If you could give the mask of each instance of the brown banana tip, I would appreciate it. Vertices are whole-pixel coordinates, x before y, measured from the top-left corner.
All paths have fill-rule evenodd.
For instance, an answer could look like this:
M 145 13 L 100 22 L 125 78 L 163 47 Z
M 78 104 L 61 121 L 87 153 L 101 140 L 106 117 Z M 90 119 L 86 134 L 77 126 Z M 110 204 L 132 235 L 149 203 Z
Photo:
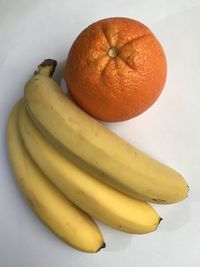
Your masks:
M 38 66 L 38 67 L 36 71 L 34 72 L 34 76 L 41 73 L 43 69 L 47 68 L 48 70 L 47 72 L 46 70 L 46 75 L 50 77 L 52 77 L 53 73 L 54 74 L 56 66 L 57 66 L 57 61 L 53 59 L 46 59 L 39 65 Z
M 40 65 L 41 67 L 52 66 L 55 68 L 57 65 L 57 61 L 53 59 L 45 59 Z
M 187 186 L 188 190 L 186 194 L 186 197 L 184 198 L 187 198 L 189 194 L 190 190 L 190 188 L 188 184 Z
M 160 223 L 163 219 L 160 217 L 159 216 L 159 220 L 156 226 L 155 230 L 157 230 L 158 227 Z
M 102 249 L 106 247 L 106 243 L 104 242 L 102 245 L 96 252 L 98 252 Z

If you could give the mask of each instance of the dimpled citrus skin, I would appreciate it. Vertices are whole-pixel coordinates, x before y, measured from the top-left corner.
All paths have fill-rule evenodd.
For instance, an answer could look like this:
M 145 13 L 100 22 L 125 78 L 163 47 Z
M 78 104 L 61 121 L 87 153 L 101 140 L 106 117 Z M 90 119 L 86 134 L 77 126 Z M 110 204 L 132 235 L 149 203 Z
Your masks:
M 144 25 L 138 21 L 126 18 L 109 18 L 97 22 L 91 25 L 81 32 L 73 44 L 69 52 L 65 68 L 65 80 L 71 95 L 77 104 L 83 109 L 94 117 L 104 121 L 121 121 L 130 119 L 142 113 L 150 107 L 156 100 L 159 96 L 164 86 L 166 80 L 167 68 L 166 58 L 163 50 L 159 42 L 150 30 Z

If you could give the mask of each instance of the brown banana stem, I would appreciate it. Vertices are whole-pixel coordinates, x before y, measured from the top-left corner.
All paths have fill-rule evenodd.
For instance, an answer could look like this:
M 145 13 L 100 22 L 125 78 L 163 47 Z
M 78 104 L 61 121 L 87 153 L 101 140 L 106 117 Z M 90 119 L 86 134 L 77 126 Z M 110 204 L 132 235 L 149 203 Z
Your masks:
M 39 65 L 38 65 L 37 69 L 34 73 L 34 76 L 38 74 L 40 74 L 48 77 L 52 77 L 52 76 L 54 73 L 55 69 L 57 65 L 57 61 L 52 59 L 46 59 Z

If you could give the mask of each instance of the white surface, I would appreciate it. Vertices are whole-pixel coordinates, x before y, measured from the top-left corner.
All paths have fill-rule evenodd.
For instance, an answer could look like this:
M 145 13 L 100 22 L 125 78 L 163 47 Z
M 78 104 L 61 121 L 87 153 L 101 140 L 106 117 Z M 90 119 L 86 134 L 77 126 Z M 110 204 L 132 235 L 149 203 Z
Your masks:
M 200 36 L 199 32 L 200 18 L 200 1 L 196 0 L 184 1 L 113 0 L 109 1 L 76 0 L 70 1 L 37 0 L 33 1 L 19 0 L 0 0 L 0 135 L 0 259 L 0 267 L 89 267 L 98 266 L 175 267 L 200 267 L 200 261 L 200 155 L 200 128 L 199 124 L 200 108 Z M 59 81 L 62 76 L 63 66 L 68 50 L 74 39 L 87 25 L 99 19 L 113 16 L 122 16 L 135 18 L 148 25 L 157 36 L 163 45 L 168 59 L 168 79 L 164 91 L 159 99 L 152 108 L 139 117 L 127 122 L 108 125 L 120 135 L 140 149 L 180 171 L 186 178 L 191 188 L 189 198 L 180 204 L 167 206 L 156 206 L 164 220 L 156 232 L 146 235 L 129 235 L 112 229 L 100 224 L 108 247 L 95 255 L 85 254 L 77 251 L 64 244 L 45 227 L 30 210 L 18 189 L 8 164 L 6 148 L 6 123 L 9 112 L 17 99 L 21 97 L 25 81 L 30 78 L 37 64 L 45 58 L 49 57 L 57 59 L 59 63 L 56 77 Z

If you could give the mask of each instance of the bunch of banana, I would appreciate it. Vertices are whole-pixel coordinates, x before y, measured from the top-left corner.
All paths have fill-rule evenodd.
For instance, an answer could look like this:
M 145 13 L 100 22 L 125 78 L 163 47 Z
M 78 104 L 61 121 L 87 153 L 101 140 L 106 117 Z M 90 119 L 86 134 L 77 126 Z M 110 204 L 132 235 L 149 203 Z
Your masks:
M 19 116 L 19 129 L 25 145 L 33 159 L 50 180 L 54 184 L 75 204 L 90 215 L 110 226 L 130 233 L 146 233 L 155 230 L 160 220 L 158 215 L 149 204 L 132 198 L 103 183 L 83 170 L 63 155 L 42 136 L 29 117 L 23 105 L 21 105 Z
M 33 209 L 40 217 L 55 233 L 72 246 L 82 251 L 95 252 L 104 246 L 103 238 L 97 226 L 89 216 L 93 217 L 110 226 L 124 232 L 141 234 L 155 231 L 161 219 L 157 213 L 146 201 L 160 203 L 174 203 L 184 199 L 188 192 L 188 186 L 180 174 L 163 164 L 149 157 L 127 143 L 76 106 L 62 91 L 57 84 L 51 77 L 57 63 L 53 60 L 45 60 L 39 67 L 33 78 L 25 85 L 24 98 L 15 107 L 11 113 L 8 125 L 8 146 L 12 167 L 25 194 L 32 204 Z

